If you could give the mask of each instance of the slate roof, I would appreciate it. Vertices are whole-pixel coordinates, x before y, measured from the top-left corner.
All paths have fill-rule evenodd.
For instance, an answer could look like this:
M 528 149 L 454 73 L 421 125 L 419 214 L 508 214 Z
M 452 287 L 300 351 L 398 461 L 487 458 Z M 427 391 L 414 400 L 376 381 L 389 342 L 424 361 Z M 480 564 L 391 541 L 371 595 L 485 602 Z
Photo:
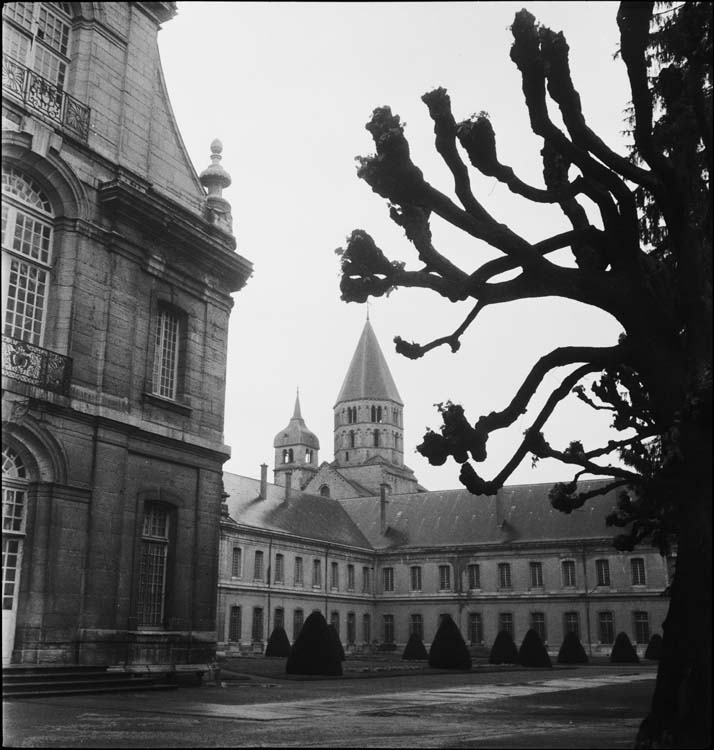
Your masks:
M 267 530 L 284 532 L 305 538 L 371 550 L 370 544 L 342 506 L 333 499 L 309 494 L 293 489 L 289 500 L 285 501 L 285 487 L 268 483 L 265 499 L 258 499 L 260 488 L 260 480 L 223 472 L 224 491 L 229 494 L 226 501 L 230 518 L 240 524 Z
M 359 340 L 335 405 L 344 402 L 368 398 L 390 400 L 404 406 L 372 327 L 371 323 L 367 320 Z
M 505 486 L 495 497 L 475 496 L 464 489 L 387 496 L 386 519 L 388 533 L 382 534 L 380 528 L 380 497 L 359 497 L 339 500 L 374 549 L 388 550 L 398 548 L 501 544 L 510 543 L 556 541 L 560 544 L 572 540 L 612 538 L 614 530 L 605 526 L 605 516 L 615 507 L 617 490 L 587 501 L 583 507 L 568 514 L 553 510 L 548 499 L 548 493 L 553 483 Z M 594 488 L 600 481 L 580 482 L 581 490 Z

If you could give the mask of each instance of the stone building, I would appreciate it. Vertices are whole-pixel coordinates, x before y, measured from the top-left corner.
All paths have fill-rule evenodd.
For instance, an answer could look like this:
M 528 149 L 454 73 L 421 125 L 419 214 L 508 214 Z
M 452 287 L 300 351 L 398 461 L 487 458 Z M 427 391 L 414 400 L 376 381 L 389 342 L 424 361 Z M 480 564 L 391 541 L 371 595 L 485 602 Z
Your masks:
M 617 501 L 612 491 L 568 515 L 553 510 L 547 498 L 551 484 L 505 486 L 495 497 L 475 497 L 465 489 L 427 492 L 403 463 L 402 436 L 404 407 L 373 330 L 367 320 L 336 403 L 334 429 L 335 460 L 316 466 L 319 443 L 302 418 L 298 398 L 290 426 L 275 437 L 275 484 L 267 484 L 267 466 L 262 466 L 261 481 L 224 473 L 226 499 L 221 527 L 218 615 L 219 647 L 229 653 L 260 652 L 275 625 L 282 625 L 294 640 L 305 617 L 316 608 L 337 627 L 347 651 L 402 648 L 413 631 L 429 645 L 443 614 L 450 614 L 473 649 L 489 647 L 500 630 L 509 630 L 518 644 L 531 626 L 538 631 L 551 652 L 556 653 L 567 631 L 574 630 L 592 655 L 608 654 L 618 632 L 625 631 L 642 654 L 652 633 L 659 631 L 668 605 L 662 594 L 669 582 L 666 561 L 651 547 L 624 554 L 614 550 L 604 519 Z
M 230 453 L 223 436 L 227 333 L 232 296 L 251 275 L 251 264 L 236 253 L 229 206 L 221 191 L 231 180 L 220 164 L 222 144 L 213 142 L 210 166 L 199 176 L 191 164 L 173 116 L 160 65 L 157 34 L 176 12 L 175 2 L 51 3 L 12 2 L 3 4 L 2 151 L 2 234 L 3 662 L 44 662 L 176 665 L 210 663 L 215 655 L 217 556 L 223 465 Z

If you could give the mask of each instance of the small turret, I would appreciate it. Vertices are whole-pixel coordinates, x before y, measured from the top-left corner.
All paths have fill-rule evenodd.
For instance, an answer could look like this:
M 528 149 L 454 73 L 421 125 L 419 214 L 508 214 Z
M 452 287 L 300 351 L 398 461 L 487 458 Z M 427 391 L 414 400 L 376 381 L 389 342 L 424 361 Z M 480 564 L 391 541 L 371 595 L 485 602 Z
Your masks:
M 293 415 L 287 426 L 276 435 L 273 444 L 275 451 L 274 482 L 279 485 L 286 486 L 287 474 L 291 473 L 293 486 L 302 489 L 317 472 L 318 464 L 319 441 L 316 435 L 306 427 L 304 419 L 302 418 L 298 390 L 296 398 Z

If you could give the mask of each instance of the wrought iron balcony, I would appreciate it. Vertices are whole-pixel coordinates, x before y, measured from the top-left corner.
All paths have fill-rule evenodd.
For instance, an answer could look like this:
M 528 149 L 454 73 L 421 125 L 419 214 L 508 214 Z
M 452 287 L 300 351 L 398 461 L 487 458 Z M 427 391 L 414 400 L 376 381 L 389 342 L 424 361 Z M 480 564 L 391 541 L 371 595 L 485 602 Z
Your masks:
M 2 335 L 2 375 L 62 395 L 69 395 L 73 359 L 9 336 Z
M 19 100 L 26 106 L 49 117 L 86 141 L 89 129 L 90 108 L 80 102 L 49 81 L 7 55 L 2 55 L 2 87 L 3 95 L 8 95 Z

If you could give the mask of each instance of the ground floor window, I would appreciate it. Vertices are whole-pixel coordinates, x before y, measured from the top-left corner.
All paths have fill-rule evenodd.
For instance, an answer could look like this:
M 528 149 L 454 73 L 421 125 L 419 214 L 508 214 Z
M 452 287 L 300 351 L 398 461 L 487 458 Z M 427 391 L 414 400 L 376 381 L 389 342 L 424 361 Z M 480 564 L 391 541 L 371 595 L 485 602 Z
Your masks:
M 514 640 L 515 638 L 513 621 L 513 617 L 512 613 L 499 613 L 499 631 L 505 631 L 509 633 Z
M 479 644 L 483 642 L 483 628 L 482 617 L 480 613 L 472 613 L 469 614 L 469 639 L 472 644 Z
M 383 615 L 383 643 L 394 643 L 395 636 L 394 631 L 394 616 L 390 614 Z
M 371 619 L 369 614 L 363 614 L 363 640 L 366 644 L 371 642 Z
M 566 612 L 564 615 L 564 634 L 573 633 L 579 640 L 580 636 L 580 627 L 579 612 Z
M 423 640 L 423 618 L 421 614 L 412 614 L 410 617 L 410 634 L 417 636 L 421 640 Z
M 139 565 L 139 579 L 137 615 L 139 625 L 157 627 L 163 625 L 164 617 L 169 538 L 169 514 L 166 508 L 156 504 L 147 503 L 144 510 Z
M 531 612 L 531 627 L 538 635 L 541 641 L 545 644 L 547 640 L 546 635 L 545 614 L 542 612 Z
M 263 608 L 255 607 L 253 610 L 252 633 L 252 641 L 262 641 L 264 633 L 263 628 Z
M 610 644 L 614 643 L 614 621 L 613 612 L 598 612 L 599 640 L 601 644 Z
M 356 618 L 355 613 L 349 612 L 347 615 L 347 644 L 354 644 L 356 640 Z
M 297 609 L 294 611 L 293 626 L 293 641 L 296 640 L 302 628 L 304 620 L 304 613 L 302 609 Z
M 650 638 L 649 617 L 647 612 L 643 611 L 637 611 L 633 613 L 635 641 L 639 644 L 647 644 Z
M 241 606 L 232 606 L 230 611 L 228 640 L 232 642 L 240 642 L 241 638 L 242 625 L 241 618 Z
M 274 627 L 275 629 L 279 628 L 284 629 L 284 608 L 276 608 L 274 614 Z

